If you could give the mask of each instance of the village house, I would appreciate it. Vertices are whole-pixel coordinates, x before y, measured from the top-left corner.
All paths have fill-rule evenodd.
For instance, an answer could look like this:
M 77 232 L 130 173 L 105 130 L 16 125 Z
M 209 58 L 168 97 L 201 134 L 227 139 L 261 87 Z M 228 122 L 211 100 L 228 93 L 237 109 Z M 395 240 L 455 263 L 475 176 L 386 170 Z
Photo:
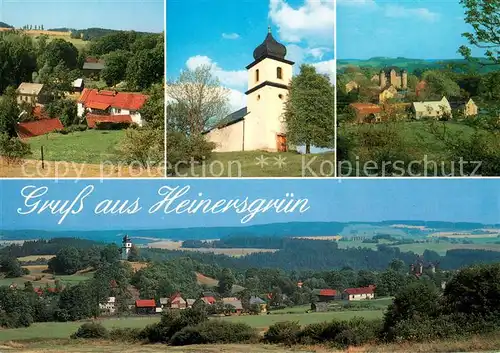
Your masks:
M 337 291 L 333 289 L 315 289 L 314 288 L 313 293 L 316 297 L 318 302 L 326 302 L 331 301 L 336 299 L 337 295 Z
M 91 58 L 89 57 L 90 58 L 86 58 L 85 62 L 83 65 L 82 70 L 85 77 L 89 78 L 98 79 L 100 76 L 101 71 L 105 68 L 105 64 L 104 60 L 100 60 L 95 58 Z
M 412 111 L 413 109 L 415 119 L 430 118 L 440 119 L 446 116 L 452 119 L 452 109 L 449 102 L 445 96 L 439 101 L 413 102 Z
M 391 99 L 395 99 L 399 98 L 399 95 L 397 89 L 392 85 L 387 88 L 382 90 L 379 95 L 379 103 L 383 103 Z
M 140 126 L 144 124 L 140 112 L 139 112 L 149 97 L 140 93 L 120 92 L 105 90 L 90 89 L 84 88 L 80 97 L 77 102 L 77 116 L 82 118 L 85 114 L 89 114 L 88 124 L 94 126 L 97 121 L 108 122 L 124 122 L 135 123 Z
M 256 48 L 253 53 L 254 61 L 246 67 L 248 75 L 247 106 L 229 115 L 205 132 L 208 141 L 216 143 L 216 152 L 246 151 L 259 150 L 283 152 L 287 151 L 286 129 L 283 113 L 288 94 L 289 84 L 292 78 L 294 62 L 285 59 L 287 52 L 286 47 L 275 40 L 270 29 L 263 43 Z
M 162 307 L 163 308 L 167 307 L 171 309 L 185 309 L 187 308 L 187 304 L 186 300 L 183 299 L 180 293 L 175 293 L 169 298 L 160 298 L 160 303 Z
M 135 303 L 136 313 L 142 315 L 156 314 L 156 303 L 154 299 L 148 299 L 144 300 L 136 300 Z
M 84 85 L 84 80 L 81 78 L 75 79 L 72 83 L 73 92 L 76 93 L 80 93 L 83 91 Z
M 230 298 L 223 298 L 222 301 L 224 306 L 229 306 L 233 308 L 231 314 L 239 315 L 242 313 L 243 309 L 241 301 L 239 299 L 232 297 Z
M 19 85 L 16 91 L 17 97 L 17 103 L 20 105 L 26 103 L 32 105 L 39 104 L 43 104 L 47 103 L 49 96 L 46 91 L 44 84 L 34 83 L 28 83 L 24 82 Z
M 200 298 L 205 304 L 210 305 L 215 304 L 216 300 L 214 296 L 204 296 Z
M 260 313 L 264 313 L 267 312 L 267 304 L 264 300 L 260 298 L 255 296 L 251 296 L 249 300 L 249 304 L 252 305 L 258 305 L 259 307 Z
M 349 288 L 345 289 L 343 293 L 344 295 L 344 299 L 351 301 L 362 300 L 370 299 L 374 299 L 375 295 L 374 293 L 375 291 L 375 286 L 373 285 L 369 285 L 368 287 L 354 288 Z
M 115 297 L 108 297 L 106 302 L 104 303 L 99 303 L 99 308 L 102 314 L 113 315 L 116 311 L 115 305 L 116 299 Z
M 469 100 L 455 100 L 449 103 L 452 109 L 457 111 L 464 117 L 470 117 L 477 116 L 478 114 L 478 107 L 475 102 L 471 99 L 467 99 Z
M 360 86 L 359 85 L 356 81 L 352 80 L 346 84 L 345 87 L 347 93 L 351 92 L 351 91 L 359 89 Z
M 381 112 L 382 110 L 380 106 L 375 104 L 369 103 L 351 103 L 350 108 L 354 115 L 356 123 L 360 123 L 381 122 Z

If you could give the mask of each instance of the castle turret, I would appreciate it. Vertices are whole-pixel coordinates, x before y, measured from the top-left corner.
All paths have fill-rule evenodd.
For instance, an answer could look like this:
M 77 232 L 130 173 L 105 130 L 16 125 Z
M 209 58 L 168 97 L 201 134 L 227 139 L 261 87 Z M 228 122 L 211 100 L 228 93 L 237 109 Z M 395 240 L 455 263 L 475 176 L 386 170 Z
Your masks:
M 403 69 L 401 73 L 401 87 L 403 90 L 407 90 L 408 88 L 408 73 L 406 69 Z

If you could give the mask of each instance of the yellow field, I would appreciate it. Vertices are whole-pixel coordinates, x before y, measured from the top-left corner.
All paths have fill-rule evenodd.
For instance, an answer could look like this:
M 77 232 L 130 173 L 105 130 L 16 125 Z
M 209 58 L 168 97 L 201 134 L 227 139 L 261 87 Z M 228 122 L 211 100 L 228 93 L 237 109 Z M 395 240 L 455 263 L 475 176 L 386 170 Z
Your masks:
M 29 256 L 26 256 L 17 258 L 19 262 L 34 261 L 40 258 L 47 260 L 49 260 L 55 256 L 56 255 L 33 255 Z
M 482 234 L 473 234 L 466 232 L 437 232 L 429 235 L 429 237 L 436 237 L 457 238 L 480 238 L 478 239 L 485 238 L 497 238 L 500 234 L 500 233 L 496 232 L 486 232 Z
M 41 35 L 45 35 L 49 37 L 49 40 L 57 39 L 59 38 L 69 42 L 79 49 L 84 47 L 89 43 L 80 39 L 70 38 L 71 33 L 69 32 L 52 31 L 40 30 L 17 30 L 25 34 L 31 36 L 35 38 Z M 0 28 L 0 31 L 8 31 L 13 30 L 8 28 Z
M 69 162 L 45 161 L 45 168 L 42 170 L 41 160 L 23 160 L 22 162 L 13 164 L 7 163 L 4 158 L 0 158 L 0 177 L 7 178 L 55 178 L 59 179 L 64 178 L 159 178 L 164 176 L 163 170 L 159 168 L 141 169 L 136 169 L 129 167 L 117 165 L 110 165 L 102 166 L 98 164 L 84 164 Z
M 343 236 L 338 235 L 334 236 L 308 236 L 294 237 L 294 239 L 301 239 L 318 240 L 327 240 L 338 241 L 343 238 L 341 237 Z
M 154 242 L 148 244 L 148 247 L 153 248 L 172 250 L 187 251 L 194 251 L 198 252 L 207 253 L 221 254 L 229 256 L 237 257 L 259 252 L 275 252 L 278 250 L 276 249 L 246 248 L 182 248 L 182 241 L 163 240 Z

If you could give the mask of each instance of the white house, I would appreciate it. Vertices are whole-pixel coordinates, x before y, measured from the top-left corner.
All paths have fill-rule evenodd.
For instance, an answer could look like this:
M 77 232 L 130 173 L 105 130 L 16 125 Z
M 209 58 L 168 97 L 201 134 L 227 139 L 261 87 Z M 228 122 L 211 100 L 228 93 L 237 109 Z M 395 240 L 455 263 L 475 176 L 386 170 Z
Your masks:
M 376 287 L 372 285 L 367 286 L 369 287 L 353 288 L 349 288 L 345 289 L 343 293 L 344 295 L 344 299 L 346 299 L 350 301 L 363 300 L 370 299 L 374 299 L 375 295 L 374 293 Z
M 412 107 L 415 114 L 415 119 L 428 118 L 440 118 L 447 114 L 451 119 L 452 115 L 452 109 L 449 102 L 445 96 L 439 101 L 414 102 Z
M 104 303 L 99 303 L 99 307 L 101 311 L 107 314 L 114 314 L 116 310 L 115 304 L 116 300 L 116 298 L 114 297 L 108 297 L 107 301 Z
M 285 46 L 277 42 L 273 37 L 270 28 L 263 43 L 258 46 L 253 53 L 254 61 L 246 67 L 248 75 L 247 106 L 231 114 L 210 129 L 205 132 L 208 140 L 215 143 L 217 152 L 245 151 L 254 150 L 277 151 L 283 152 L 287 150 L 286 133 L 286 128 L 283 115 L 284 111 L 284 104 L 287 100 L 289 84 L 292 78 L 294 62 L 285 59 L 287 51 Z
M 90 89 L 84 88 L 80 97 L 77 102 L 77 111 L 78 117 L 82 117 L 87 113 L 102 116 L 102 121 L 116 121 L 116 115 L 117 116 L 129 116 L 131 121 L 142 127 L 143 122 L 140 111 L 148 98 L 149 97 L 140 93 L 120 92 L 105 90 Z M 114 119 L 110 117 L 115 117 Z

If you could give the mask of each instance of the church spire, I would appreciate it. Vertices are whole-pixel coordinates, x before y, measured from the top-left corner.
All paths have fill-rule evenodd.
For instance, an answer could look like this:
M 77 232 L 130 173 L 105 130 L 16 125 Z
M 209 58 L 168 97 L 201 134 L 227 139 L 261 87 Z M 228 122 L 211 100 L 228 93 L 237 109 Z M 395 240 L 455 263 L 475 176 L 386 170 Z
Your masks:
M 271 33 L 271 27 L 272 26 L 268 25 L 268 33 Z

